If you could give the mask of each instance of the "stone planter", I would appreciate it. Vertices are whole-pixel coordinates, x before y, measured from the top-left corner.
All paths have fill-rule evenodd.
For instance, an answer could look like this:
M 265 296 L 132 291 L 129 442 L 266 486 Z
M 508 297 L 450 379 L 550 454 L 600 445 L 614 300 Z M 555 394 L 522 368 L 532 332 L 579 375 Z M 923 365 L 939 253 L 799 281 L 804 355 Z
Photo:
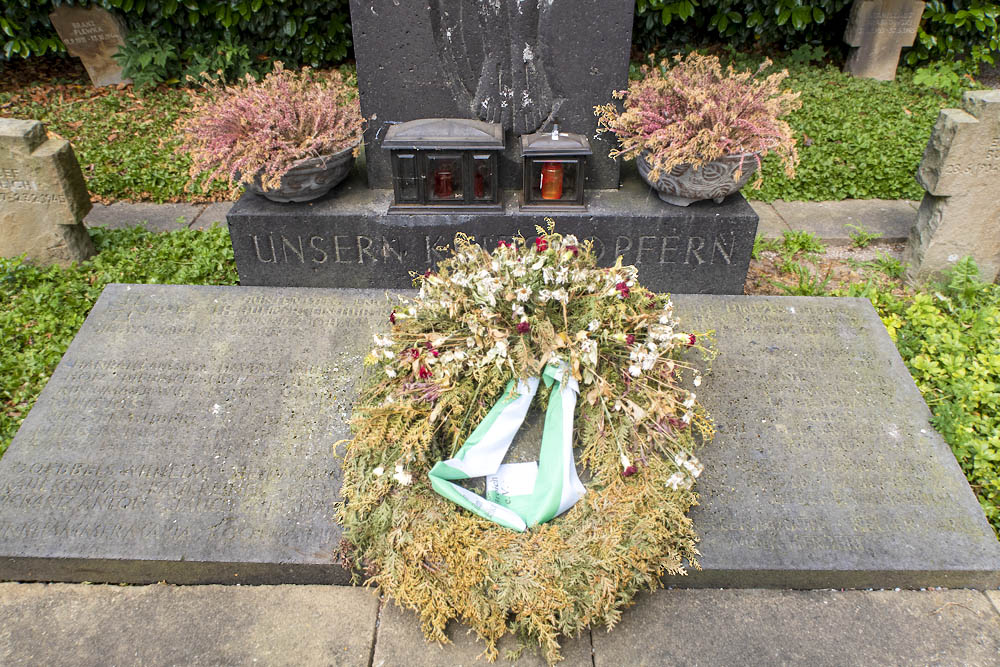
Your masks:
M 282 177 L 278 188 L 263 188 L 260 173 L 255 175 L 253 181 L 244 183 L 249 190 L 272 201 L 281 203 L 310 201 L 323 196 L 347 177 L 354 163 L 354 153 L 356 144 L 334 154 L 303 160 L 295 163 Z
M 704 165 L 699 169 L 694 169 L 687 163 L 676 166 L 668 172 L 661 171 L 658 180 L 654 181 L 649 178 L 651 167 L 643 153 L 637 159 L 637 164 L 640 175 L 658 194 L 663 201 L 677 206 L 687 206 L 696 201 L 711 199 L 716 203 L 720 203 L 729 195 L 739 190 L 746 184 L 757 169 L 757 161 L 754 154 L 736 155 L 728 155 Z M 742 172 L 738 180 L 734 180 L 733 176 L 741 164 L 742 157 Z

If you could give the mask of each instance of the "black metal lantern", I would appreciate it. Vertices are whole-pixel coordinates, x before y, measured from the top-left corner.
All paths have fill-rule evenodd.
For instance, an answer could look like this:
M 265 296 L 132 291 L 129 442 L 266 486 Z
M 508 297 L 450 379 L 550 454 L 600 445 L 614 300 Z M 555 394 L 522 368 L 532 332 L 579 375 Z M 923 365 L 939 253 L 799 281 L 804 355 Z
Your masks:
M 388 211 L 396 213 L 464 212 L 470 210 L 502 210 L 498 178 L 499 152 L 504 149 L 502 125 L 474 120 L 444 118 L 415 120 L 391 126 L 381 146 L 390 151 L 395 201 Z
M 569 133 L 560 133 L 556 124 L 552 131 L 521 136 L 521 149 L 523 160 L 523 188 L 521 208 L 556 213 L 562 211 L 573 211 L 586 210 L 584 199 L 585 165 L 587 156 L 593 154 L 586 136 Z

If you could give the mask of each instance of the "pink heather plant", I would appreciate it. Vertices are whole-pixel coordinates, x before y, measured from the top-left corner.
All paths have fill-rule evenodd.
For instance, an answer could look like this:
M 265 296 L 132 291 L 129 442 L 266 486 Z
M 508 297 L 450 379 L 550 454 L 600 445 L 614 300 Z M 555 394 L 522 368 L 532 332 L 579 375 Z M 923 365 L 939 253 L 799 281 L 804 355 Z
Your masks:
M 651 178 L 656 180 L 661 170 L 670 170 L 678 165 L 689 163 L 696 169 L 725 155 L 744 155 L 755 160 L 758 167 L 763 156 L 773 151 L 779 156 L 789 177 L 793 177 L 798 158 L 792 130 L 781 117 L 800 107 L 799 94 L 780 90 L 780 84 L 788 75 L 787 70 L 759 79 L 755 77 L 772 64 L 766 58 L 756 72 L 736 72 L 730 64 L 724 75 L 718 58 L 691 53 L 685 59 L 675 55 L 673 67 L 665 60 L 657 66 L 643 66 L 643 79 L 630 83 L 628 91 L 616 91 L 613 97 L 624 100 L 624 112 L 611 103 L 594 108 L 599 120 L 598 130 L 614 132 L 621 147 L 612 151 L 611 155 L 633 159 L 643 154 L 652 167 Z M 759 187 L 762 179 L 758 176 L 753 187 Z
M 190 152 L 193 160 L 190 170 L 192 181 L 198 178 L 228 178 L 235 191 L 240 182 L 260 172 L 263 187 L 277 187 L 283 174 L 298 161 L 329 155 L 358 144 L 361 138 L 362 118 L 356 93 L 337 70 L 321 73 L 304 68 L 298 73 L 285 70 L 280 63 L 275 63 L 274 71 L 258 82 L 248 75 L 243 85 L 224 85 L 213 82 L 205 86 L 205 95 L 196 102 L 193 115 L 181 125 L 185 139 L 178 150 Z

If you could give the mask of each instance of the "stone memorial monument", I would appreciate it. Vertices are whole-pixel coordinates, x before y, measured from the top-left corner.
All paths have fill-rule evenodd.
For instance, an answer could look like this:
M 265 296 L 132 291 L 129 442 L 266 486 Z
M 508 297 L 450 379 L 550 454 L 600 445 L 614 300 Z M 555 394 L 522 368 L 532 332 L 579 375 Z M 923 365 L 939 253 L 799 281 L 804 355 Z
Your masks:
M 559 232 L 594 241 L 601 266 L 613 265 L 617 256 L 638 267 L 643 284 L 657 291 L 742 294 L 758 218 L 741 194 L 730 195 L 720 206 L 706 200 L 684 208 L 664 204 L 640 179 L 632 163 L 624 167 L 608 155 L 615 138 L 596 132 L 595 106 L 612 100 L 612 91 L 626 87 L 634 4 L 633 0 L 520 1 L 440 0 L 418 3 L 389 0 L 350 1 L 361 109 L 366 121 L 364 175 L 357 173 L 326 197 L 306 204 L 277 204 L 246 193 L 226 216 L 242 285 L 410 288 L 413 275 L 432 269 L 457 232 L 471 234 L 488 245 L 519 234 L 530 240 L 550 216 Z M 584 196 L 573 206 L 551 209 L 526 200 L 528 153 L 544 143 L 557 124 L 562 135 L 585 138 Z M 460 190 L 463 177 L 484 195 L 462 207 L 427 209 L 393 202 L 404 187 L 425 195 L 435 182 L 449 197 Z M 462 166 L 437 183 L 432 173 L 393 174 L 393 166 L 405 158 L 420 167 L 445 156 Z M 442 133 L 447 145 L 428 146 L 428 138 L 399 131 L 425 119 L 434 126 L 433 119 L 458 119 Z M 569 174 L 577 171 L 564 154 L 545 164 Z M 482 129 L 463 144 L 454 133 Z M 497 182 L 501 195 L 481 184 Z M 477 163 L 487 171 L 472 171 Z
M 1000 276 L 1000 199 L 997 195 L 997 185 L 1000 181 L 1000 90 L 966 91 L 963 97 L 963 109 L 945 109 L 940 112 L 916 175 L 917 180 L 927 191 L 921 203 L 915 225 L 911 232 L 904 259 L 909 265 L 909 278 L 921 280 L 936 277 L 964 256 L 972 256 L 978 264 L 981 278 L 994 283 Z
M 851 47 L 844 71 L 856 77 L 890 81 L 894 79 L 900 55 L 901 48 L 913 45 L 925 6 L 924 2 L 916 0 L 854 0 L 843 40 Z
M 94 246 L 82 222 L 91 207 L 89 192 L 69 141 L 49 137 L 42 123 L 37 121 L 0 118 L 0 257 L 14 257 L 25 253 L 33 263 L 41 265 L 56 263 L 64 266 L 85 259 L 94 253 Z
M 0 578 L 8 580 L 203 583 L 347 583 L 348 577 L 333 558 L 341 536 L 333 511 L 342 479 L 332 443 L 349 436 L 348 420 L 373 332 L 385 330 L 390 303 L 383 290 L 111 285 L 103 293 L 0 462 Z M 701 570 L 668 581 L 677 586 L 813 588 L 963 586 L 991 588 L 1000 584 L 1000 546 L 947 445 L 928 423 L 929 412 L 872 306 L 868 300 L 682 295 L 675 297 L 676 313 L 688 327 L 717 329 L 718 357 L 700 392 L 718 427 L 718 437 L 698 454 L 707 467 L 696 488 L 703 499 L 691 513 L 700 536 Z
M 129 81 L 122 76 L 122 68 L 112 57 L 124 43 L 125 31 L 123 23 L 107 10 L 96 6 L 87 8 L 60 5 L 49 15 L 52 24 L 70 55 L 81 59 L 93 84 L 98 87 L 113 85 Z

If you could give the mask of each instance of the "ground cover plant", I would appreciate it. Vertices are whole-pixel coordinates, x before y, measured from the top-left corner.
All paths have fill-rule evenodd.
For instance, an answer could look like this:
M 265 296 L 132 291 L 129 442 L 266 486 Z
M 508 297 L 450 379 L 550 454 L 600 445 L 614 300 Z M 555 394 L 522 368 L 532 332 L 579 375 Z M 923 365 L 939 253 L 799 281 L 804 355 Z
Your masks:
M 226 229 L 216 228 L 207 231 L 181 230 L 159 234 L 142 229 L 110 230 L 98 228 L 90 230 L 98 252 L 93 258 L 67 269 L 58 267 L 38 268 L 18 258 L 0 258 L 0 364 L 0 454 L 4 451 L 106 284 L 113 282 L 181 284 L 236 284 L 236 274 L 229 237 Z

